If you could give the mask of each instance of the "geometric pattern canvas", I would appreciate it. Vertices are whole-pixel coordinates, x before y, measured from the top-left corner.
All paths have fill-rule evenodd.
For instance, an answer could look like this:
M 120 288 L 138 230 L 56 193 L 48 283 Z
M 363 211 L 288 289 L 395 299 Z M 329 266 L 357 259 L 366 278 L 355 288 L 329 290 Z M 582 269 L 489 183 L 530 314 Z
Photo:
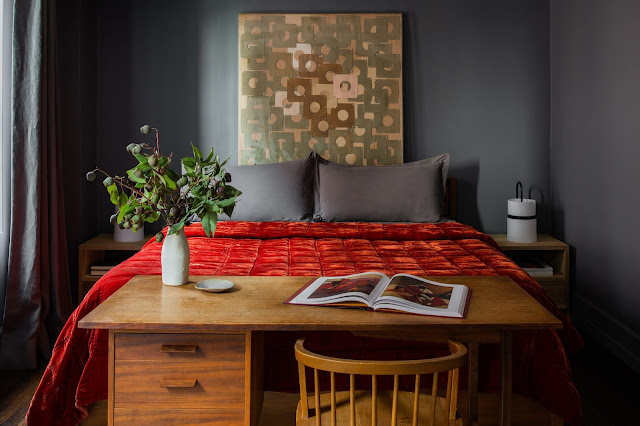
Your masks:
M 313 149 L 332 162 L 356 165 L 374 165 L 402 163 L 403 151 L 402 38 L 402 14 L 239 14 L 239 164 L 258 164 L 280 162 L 306 157 Z

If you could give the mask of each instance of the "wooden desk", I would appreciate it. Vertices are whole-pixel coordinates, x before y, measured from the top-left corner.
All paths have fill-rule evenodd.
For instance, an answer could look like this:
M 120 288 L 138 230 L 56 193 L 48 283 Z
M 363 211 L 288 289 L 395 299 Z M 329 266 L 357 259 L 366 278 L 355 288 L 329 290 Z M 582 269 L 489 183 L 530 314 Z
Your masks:
M 512 330 L 560 328 L 562 323 L 507 277 L 438 277 L 438 281 L 465 284 L 472 290 L 467 318 L 457 319 L 305 306 L 285 305 L 283 301 L 308 281 L 310 277 L 221 277 L 234 281 L 236 287 L 229 293 L 206 293 L 194 289 L 194 283 L 208 277 L 192 276 L 191 283 L 181 287 L 162 286 L 159 276 L 136 276 L 79 322 L 80 327 L 109 329 L 109 424 L 154 422 L 159 425 L 163 419 L 180 417 L 184 421 L 215 419 L 221 424 L 257 425 L 263 398 L 261 357 L 263 332 L 282 330 L 346 330 L 367 335 L 436 341 L 452 338 L 468 343 L 469 352 L 469 409 L 472 424 L 477 416 L 478 343 L 500 343 L 502 367 L 501 392 L 501 424 L 510 425 L 511 377 L 511 334 Z

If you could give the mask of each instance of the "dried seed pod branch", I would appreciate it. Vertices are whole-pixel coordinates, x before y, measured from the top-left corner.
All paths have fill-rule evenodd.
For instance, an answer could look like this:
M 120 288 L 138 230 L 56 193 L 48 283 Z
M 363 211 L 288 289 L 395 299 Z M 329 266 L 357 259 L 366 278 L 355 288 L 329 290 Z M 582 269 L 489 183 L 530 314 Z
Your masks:
M 132 228 L 135 232 L 142 227 L 143 222 L 156 222 L 161 216 L 169 227 L 168 233 L 172 234 L 182 229 L 192 215 L 201 217 L 203 227 L 208 237 L 214 234 L 219 213 L 231 216 L 237 197 L 242 193 L 229 184 L 232 176 L 223 169 L 229 158 L 221 162 L 219 157 L 214 155 L 213 148 L 206 158 L 192 143 L 193 157 L 186 157 L 181 160 L 185 173 L 180 175 L 169 167 L 174 155 L 164 156 L 160 153 L 159 130 L 144 124 L 140 129 L 141 134 L 148 134 L 152 129 L 156 133 L 156 147 L 151 146 L 147 143 L 131 143 L 125 149 L 138 160 L 138 165 L 126 171 L 127 177 L 112 175 L 97 167 L 86 175 L 87 180 L 95 181 L 97 171 L 106 176 L 103 183 L 109 193 L 111 202 L 118 207 L 119 212 L 111 218 L 123 228 Z M 158 234 L 157 240 L 162 241 L 162 234 Z

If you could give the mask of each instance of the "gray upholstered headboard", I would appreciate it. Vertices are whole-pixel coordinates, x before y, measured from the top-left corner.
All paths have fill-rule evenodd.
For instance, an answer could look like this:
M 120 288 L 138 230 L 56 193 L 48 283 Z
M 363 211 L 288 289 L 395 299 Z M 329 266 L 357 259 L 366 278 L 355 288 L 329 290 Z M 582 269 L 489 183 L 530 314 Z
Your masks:
M 456 219 L 457 214 L 456 203 L 456 177 L 448 177 L 446 182 L 445 191 L 445 216 L 451 219 Z

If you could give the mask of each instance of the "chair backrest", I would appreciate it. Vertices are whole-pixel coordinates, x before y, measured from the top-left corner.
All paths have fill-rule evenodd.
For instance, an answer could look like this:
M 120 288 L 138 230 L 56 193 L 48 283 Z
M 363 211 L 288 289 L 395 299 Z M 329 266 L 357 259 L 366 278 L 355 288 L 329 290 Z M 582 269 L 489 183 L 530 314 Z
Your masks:
M 449 341 L 450 355 L 437 358 L 414 360 L 382 361 L 342 359 L 322 355 L 311 352 L 304 347 L 304 338 L 299 338 L 295 345 L 295 355 L 298 362 L 302 414 L 303 418 L 308 418 L 309 409 L 306 378 L 306 367 L 313 369 L 316 424 L 321 426 L 320 406 L 319 371 L 330 372 L 331 413 L 332 425 L 336 425 L 336 385 L 335 374 L 348 374 L 350 386 L 350 415 L 351 425 L 355 425 L 355 375 L 371 376 L 372 425 L 376 425 L 377 417 L 377 375 L 394 376 L 394 381 L 392 409 L 392 426 L 396 426 L 399 385 L 399 376 L 408 375 L 415 376 L 412 424 L 417 425 L 419 405 L 420 375 L 433 374 L 433 381 L 431 397 L 431 426 L 435 424 L 435 414 L 439 373 L 448 372 L 444 419 L 455 419 L 459 370 L 466 362 L 467 349 L 463 344 L 453 341 Z

